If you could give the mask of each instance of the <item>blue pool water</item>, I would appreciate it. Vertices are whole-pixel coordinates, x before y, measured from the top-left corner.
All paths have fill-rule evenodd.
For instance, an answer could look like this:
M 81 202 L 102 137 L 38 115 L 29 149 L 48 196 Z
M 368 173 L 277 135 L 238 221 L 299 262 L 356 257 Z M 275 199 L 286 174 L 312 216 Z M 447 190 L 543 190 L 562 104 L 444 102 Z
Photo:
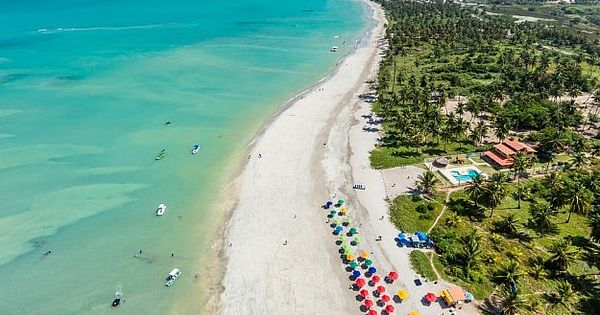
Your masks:
M 219 212 L 215 202 L 260 124 L 283 102 L 324 77 L 368 28 L 365 7 L 356 0 L 142 0 L 46 0 L 0 0 L 0 215 L 0 315 L 25 314 L 107 314 L 116 288 L 122 287 L 127 303 L 116 314 L 197 314 L 203 299 L 191 292 L 203 286 L 204 273 L 196 280 L 193 275 L 204 270 L 197 265 L 206 261 Z M 164 278 L 173 267 L 178 267 L 184 272 L 172 288 L 164 288 Z M 164 201 L 168 206 L 165 216 L 155 217 L 156 206 Z M 154 156 L 164 147 L 168 155 L 156 162 Z M 201 144 L 200 153 L 191 155 L 192 145 Z M 329 51 L 331 46 L 342 47 L 336 55 Z M 142 249 L 144 254 L 137 259 L 132 255 Z
M 450 173 L 455 179 L 461 183 L 469 182 L 473 180 L 473 179 L 480 173 L 474 169 L 469 169 L 468 168 L 467 173 L 468 174 L 462 175 L 457 171 L 450 171 Z

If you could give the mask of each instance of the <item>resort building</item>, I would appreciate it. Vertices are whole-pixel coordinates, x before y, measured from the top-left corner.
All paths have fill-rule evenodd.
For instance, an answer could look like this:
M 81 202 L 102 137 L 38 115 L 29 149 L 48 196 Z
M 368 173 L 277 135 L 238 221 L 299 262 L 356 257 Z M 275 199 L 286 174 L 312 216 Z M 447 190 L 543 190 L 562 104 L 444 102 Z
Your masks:
M 537 151 L 529 146 L 517 140 L 510 138 L 512 139 L 505 139 L 502 143 L 495 145 L 493 149 L 483 153 L 482 158 L 486 159 L 489 162 L 495 167 L 500 168 L 508 168 L 512 166 L 514 162 L 513 157 L 517 152 L 523 152 L 528 155 L 532 155 Z

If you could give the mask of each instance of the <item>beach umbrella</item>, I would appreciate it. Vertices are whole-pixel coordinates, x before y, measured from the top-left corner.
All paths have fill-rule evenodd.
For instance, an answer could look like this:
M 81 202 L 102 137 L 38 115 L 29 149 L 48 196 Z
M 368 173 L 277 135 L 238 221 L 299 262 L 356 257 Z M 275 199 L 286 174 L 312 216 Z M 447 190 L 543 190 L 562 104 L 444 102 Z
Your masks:
M 367 259 L 366 259 L 364 263 L 366 266 L 371 266 L 373 262 L 371 261 L 373 260 Z
M 338 239 L 338 241 L 342 243 L 345 242 L 346 238 L 344 236 L 340 236 Z
M 465 292 L 465 300 L 470 302 L 474 300 L 474 298 L 473 294 L 469 292 Z
M 348 217 L 346 217 L 343 222 L 344 225 L 349 225 L 351 223 L 351 219 Z
M 365 284 L 366 283 L 364 279 L 360 278 L 356 280 L 355 283 L 359 288 L 362 288 Z
M 358 265 L 359 264 L 355 261 L 351 261 L 349 265 L 351 267 L 349 268 L 355 269 Z
M 362 290 L 358 293 L 364 298 L 365 298 L 369 295 L 368 291 L 363 289 L 364 290 Z
M 331 210 L 330 213 L 331 218 L 332 217 L 336 215 L 338 213 L 334 210 Z
M 369 310 L 367 314 L 370 315 L 377 315 L 377 311 L 373 310 Z
M 386 312 L 388 313 L 392 313 L 395 309 L 393 305 L 387 305 L 385 308 Z
M 352 273 L 352 275 L 356 278 L 360 277 L 361 273 L 359 270 L 354 270 Z
M 351 235 L 356 234 L 358 233 L 357 229 L 355 227 L 351 227 L 349 230 L 349 232 Z
M 386 303 L 390 301 L 391 299 L 389 295 L 383 295 L 381 298 L 382 301 Z
M 378 286 L 376 290 L 380 293 L 386 292 L 385 291 L 385 287 L 383 286 Z
M 340 224 L 340 220 L 338 219 L 334 219 L 331 224 L 332 226 L 336 226 Z
M 346 207 L 342 207 L 340 210 L 341 213 L 345 215 L 347 213 L 348 209 Z
M 373 274 L 377 272 L 375 271 L 377 271 L 375 267 L 371 267 L 368 269 L 368 273 Z
M 372 300 L 368 300 L 368 299 L 364 301 L 364 306 L 369 309 L 369 308 L 373 307 L 374 304 Z
M 372 277 L 372 281 L 376 283 L 378 283 L 380 281 L 380 277 L 376 275 Z
M 364 259 L 367 259 L 369 257 L 369 253 L 365 251 L 364 251 L 360 253 L 360 257 Z
M 408 297 L 408 293 L 405 289 L 402 289 L 398 290 L 396 295 L 402 300 L 406 300 Z
M 412 311 L 408 313 L 410 314 L 408 315 L 421 315 L 416 311 Z
M 435 302 L 437 300 L 437 296 L 433 293 L 430 292 L 425 295 L 425 300 L 430 303 Z
M 346 257 L 346 258 L 348 261 L 352 261 L 356 259 L 355 258 L 354 255 L 350 254 L 349 253 Z
M 342 205 L 344 204 L 344 200 L 343 199 L 339 199 L 337 203 L 337 204 L 341 206 Z
M 397 272 L 393 271 L 390 271 L 388 275 L 388 278 L 395 280 L 399 279 L 398 278 L 398 276 Z
M 353 242 L 357 245 L 359 244 L 361 240 L 360 241 L 360 237 L 355 237 L 353 240 Z

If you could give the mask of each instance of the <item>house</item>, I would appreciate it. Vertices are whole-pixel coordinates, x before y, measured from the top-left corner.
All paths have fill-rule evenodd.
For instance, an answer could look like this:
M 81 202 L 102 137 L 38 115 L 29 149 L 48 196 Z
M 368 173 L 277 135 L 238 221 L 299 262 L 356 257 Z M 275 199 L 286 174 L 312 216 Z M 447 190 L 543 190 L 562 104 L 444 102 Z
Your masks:
M 531 155 L 535 154 L 536 150 L 525 144 L 517 140 L 510 138 L 511 139 L 506 139 L 501 143 L 496 145 L 490 150 L 483 153 L 482 157 L 489 162 L 496 168 L 509 168 L 514 164 L 513 156 L 518 152 L 522 152 L 527 155 Z

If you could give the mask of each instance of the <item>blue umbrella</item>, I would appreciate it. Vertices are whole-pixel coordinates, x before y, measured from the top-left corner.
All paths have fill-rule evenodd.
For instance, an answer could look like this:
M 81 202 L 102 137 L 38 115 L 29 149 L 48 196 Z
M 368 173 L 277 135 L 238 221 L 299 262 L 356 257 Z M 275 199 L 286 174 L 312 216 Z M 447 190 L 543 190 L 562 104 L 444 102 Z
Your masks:
M 377 272 L 375 271 L 377 271 L 375 267 L 371 267 L 368 269 L 368 273 L 373 274 Z
M 340 232 L 344 229 L 343 228 L 342 226 L 336 226 L 335 231 L 339 233 Z
M 403 239 L 406 237 L 404 233 L 399 233 L 398 235 L 398 239 L 402 240 Z
M 358 278 L 361 274 L 362 273 L 358 270 L 354 270 L 352 274 L 355 278 Z
M 474 296 L 469 292 L 465 292 L 465 299 L 468 301 L 472 301 L 474 300 Z

